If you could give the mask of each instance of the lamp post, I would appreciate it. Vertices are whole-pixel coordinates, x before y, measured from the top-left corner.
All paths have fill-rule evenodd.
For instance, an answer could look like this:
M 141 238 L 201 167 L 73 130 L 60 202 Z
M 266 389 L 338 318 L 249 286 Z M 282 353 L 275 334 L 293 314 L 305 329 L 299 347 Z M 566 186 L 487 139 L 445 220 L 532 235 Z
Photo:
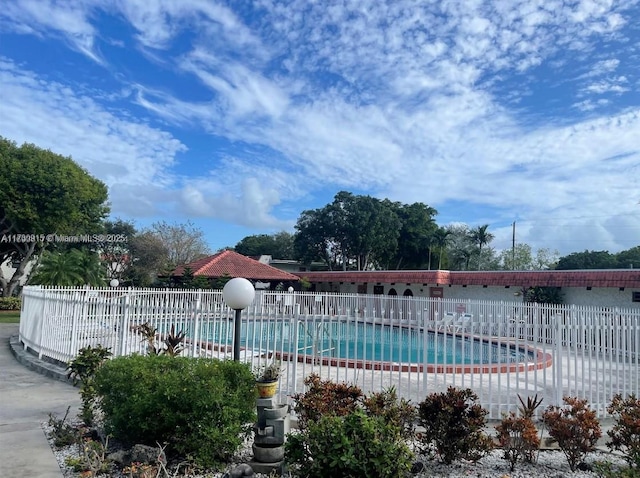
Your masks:
M 230 279 L 225 285 L 222 292 L 224 302 L 231 308 L 235 310 L 234 329 L 233 356 L 233 361 L 239 361 L 240 355 L 241 314 L 242 310 L 249 306 L 255 297 L 255 290 L 251 282 L 244 278 L 237 278 Z

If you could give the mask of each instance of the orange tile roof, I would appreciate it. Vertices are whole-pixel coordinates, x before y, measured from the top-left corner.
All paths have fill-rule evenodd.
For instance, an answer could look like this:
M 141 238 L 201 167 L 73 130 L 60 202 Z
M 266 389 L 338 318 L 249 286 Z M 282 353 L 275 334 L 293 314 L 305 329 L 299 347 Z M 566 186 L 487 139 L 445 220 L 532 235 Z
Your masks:
M 619 270 L 575 270 L 515 271 L 383 271 L 339 271 L 305 272 L 304 275 L 311 283 L 318 282 L 395 283 L 416 283 L 450 285 L 518 286 L 523 287 L 545 286 L 562 287 L 619 287 L 640 288 L 640 269 L 621 269 Z
M 255 280 L 278 281 L 299 281 L 298 277 L 294 275 L 265 264 L 230 250 L 226 250 L 216 254 L 199 259 L 186 265 L 177 267 L 173 272 L 171 276 L 182 276 L 186 267 L 189 267 L 193 272 L 194 276 L 201 276 L 215 278 L 227 275 L 231 277 L 242 277 Z

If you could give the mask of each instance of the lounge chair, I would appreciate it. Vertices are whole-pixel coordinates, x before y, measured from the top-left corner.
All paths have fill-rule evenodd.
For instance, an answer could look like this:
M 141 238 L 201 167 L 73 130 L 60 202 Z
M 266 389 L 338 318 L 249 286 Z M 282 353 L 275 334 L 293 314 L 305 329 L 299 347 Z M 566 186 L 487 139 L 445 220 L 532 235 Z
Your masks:
M 437 328 L 446 331 L 453 331 L 455 325 L 456 317 L 455 313 L 451 312 L 445 312 Z
M 472 329 L 473 314 L 469 313 L 462 313 L 456 322 L 456 332 L 468 331 Z

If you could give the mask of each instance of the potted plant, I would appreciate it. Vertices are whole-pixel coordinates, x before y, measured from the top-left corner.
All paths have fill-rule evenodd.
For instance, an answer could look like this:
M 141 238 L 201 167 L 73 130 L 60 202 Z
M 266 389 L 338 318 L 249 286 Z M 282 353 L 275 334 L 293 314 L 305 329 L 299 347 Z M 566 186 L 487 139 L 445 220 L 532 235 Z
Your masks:
M 275 360 L 269 364 L 265 364 L 257 369 L 255 374 L 258 393 L 260 398 L 270 398 L 274 396 L 276 392 L 278 384 L 278 380 L 282 370 L 279 360 Z

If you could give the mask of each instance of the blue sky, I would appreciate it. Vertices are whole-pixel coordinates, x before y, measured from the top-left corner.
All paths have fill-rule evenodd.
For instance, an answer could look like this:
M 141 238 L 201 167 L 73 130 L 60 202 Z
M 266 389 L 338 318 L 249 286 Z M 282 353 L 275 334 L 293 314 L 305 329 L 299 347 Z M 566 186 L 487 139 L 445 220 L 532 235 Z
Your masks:
M 437 223 L 489 224 L 497 250 L 511 246 L 512 223 L 516 221 L 517 241 L 566 253 L 587 249 L 617 251 L 640 245 L 640 9 L 639 0 L 502 0 L 344 1 L 82 0 L 0 0 L 0 134 L 17 142 L 30 142 L 71 157 L 108 185 L 113 216 L 133 220 L 140 228 L 160 219 L 170 222 L 191 221 L 204 231 L 212 249 L 235 245 L 245 235 L 291 231 L 302 210 L 323 207 L 340 189 L 406 203 L 421 202 L 438 209 Z

